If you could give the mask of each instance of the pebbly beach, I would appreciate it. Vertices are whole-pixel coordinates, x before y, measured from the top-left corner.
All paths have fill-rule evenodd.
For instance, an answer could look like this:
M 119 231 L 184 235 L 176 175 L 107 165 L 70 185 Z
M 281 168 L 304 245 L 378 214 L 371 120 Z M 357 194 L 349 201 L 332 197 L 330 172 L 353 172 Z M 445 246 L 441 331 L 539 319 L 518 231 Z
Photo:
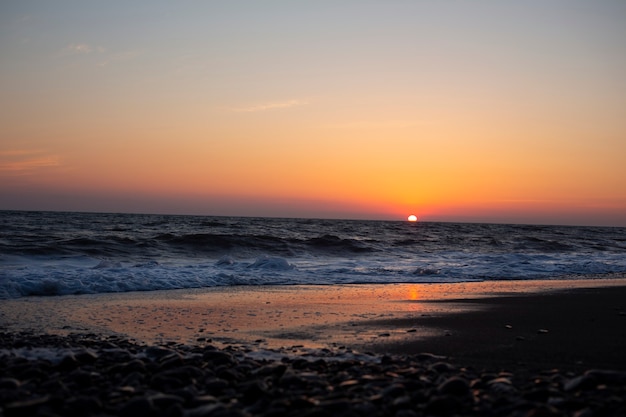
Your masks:
M 373 415 L 425 416 L 430 415 L 534 415 L 625 415 L 626 379 L 626 278 L 618 276 L 608 279 L 470 282 L 451 284 L 417 284 L 239 287 L 47 297 L 29 297 L 0 301 L 2 377 L 0 387 L 2 415 L 166 415 L 171 416 L 340 415 L 350 416 Z

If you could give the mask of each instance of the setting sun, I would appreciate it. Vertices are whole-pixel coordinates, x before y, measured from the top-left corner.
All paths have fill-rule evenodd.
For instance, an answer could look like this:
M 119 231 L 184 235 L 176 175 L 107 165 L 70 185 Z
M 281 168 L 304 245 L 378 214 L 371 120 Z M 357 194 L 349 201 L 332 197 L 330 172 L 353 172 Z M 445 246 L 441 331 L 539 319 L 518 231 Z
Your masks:
M 31 1 L 0 8 L 1 92 L 0 132 L 0 210 L 120 212 L 265 217 L 400 220 L 417 211 L 421 214 L 413 222 L 449 222 L 626 225 L 626 170 L 622 167 L 626 150 L 624 112 L 626 60 L 622 39 L 626 39 L 622 1 L 591 2 L 593 13 L 583 14 L 567 0 L 519 2 L 408 2 L 357 2 L 276 2 L 271 8 L 260 2 L 190 2 L 181 8 L 162 0 L 130 6 L 101 1 L 97 9 L 86 3 L 58 0 L 53 8 Z
M 417 216 L 416 216 L 412 214 L 413 215 L 409 215 L 407 219 L 410 222 L 417 222 L 418 219 Z

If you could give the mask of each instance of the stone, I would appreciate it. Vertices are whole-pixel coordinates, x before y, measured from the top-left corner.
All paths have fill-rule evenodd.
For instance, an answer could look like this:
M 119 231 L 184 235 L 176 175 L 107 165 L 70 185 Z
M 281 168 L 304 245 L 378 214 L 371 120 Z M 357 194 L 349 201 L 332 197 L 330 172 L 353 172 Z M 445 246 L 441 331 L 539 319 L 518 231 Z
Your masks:
M 17 416 L 31 416 L 37 414 L 37 410 L 42 406 L 48 403 L 51 397 L 48 394 L 43 396 L 35 397 L 29 399 L 18 401 L 12 402 L 4 406 L 4 416 L 8 417 Z
M 89 415 L 98 414 L 101 409 L 102 411 L 103 405 L 99 398 L 91 396 L 78 396 L 69 399 L 65 403 L 64 408 L 65 410 L 64 415 L 86 416 Z
M 469 384 L 464 378 L 458 376 L 454 376 L 449 378 L 442 383 L 437 387 L 438 392 L 442 394 L 460 396 L 468 394 L 470 389 Z
M 434 371 L 438 373 L 452 372 L 455 371 L 455 367 L 452 365 L 446 362 L 437 362 L 431 365 L 430 365 L 428 369 Z
M 221 404 L 205 404 L 186 411 L 186 417 L 209 417 L 213 416 L 217 413 L 226 410 L 225 406 Z
M 563 388 L 565 392 L 584 390 L 595 389 L 598 383 L 594 376 L 585 374 L 586 375 L 581 375 L 571 379 L 567 380 L 564 384 Z
M 149 397 L 138 396 L 132 398 L 119 408 L 119 415 L 122 417 L 153 416 L 156 415 L 157 411 Z
M 185 403 L 185 401 L 182 397 L 175 395 L 160 393 L 152 395 L 147 399 L 154 405 L 154 407 L 160 410 L 167 409 L 176 404 L 181 405 Z
M 203 354 L 203 360 L 210 362 L 214 365 L 230 365 L 235 363 L 233 356 L 227 352 L 216 350 L 206 350 Z
M 5 390 L 13 390 L 19 388 L 21 384 L 21 382 L 15 378 L 6 377 L 4 378 L 0 378 L 0 389 Z

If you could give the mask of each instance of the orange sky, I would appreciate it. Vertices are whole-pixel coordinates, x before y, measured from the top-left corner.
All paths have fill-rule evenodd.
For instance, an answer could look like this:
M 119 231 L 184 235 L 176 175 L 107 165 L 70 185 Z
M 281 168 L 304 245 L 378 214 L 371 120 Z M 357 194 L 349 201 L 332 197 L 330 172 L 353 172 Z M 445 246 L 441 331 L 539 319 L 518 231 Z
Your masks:
M 73 2 L 17 2 L 0 5 L 0 209 L 118 211 L 221 215 L 403 219 L 412 212 L 423 220 L 626 225 L 626 43 L 626 2 L 559 0 L 547 5 L 539 0 L 526 2 L 326 1 L 303 3 L 286 2 L 180 3 L 78 5 Z

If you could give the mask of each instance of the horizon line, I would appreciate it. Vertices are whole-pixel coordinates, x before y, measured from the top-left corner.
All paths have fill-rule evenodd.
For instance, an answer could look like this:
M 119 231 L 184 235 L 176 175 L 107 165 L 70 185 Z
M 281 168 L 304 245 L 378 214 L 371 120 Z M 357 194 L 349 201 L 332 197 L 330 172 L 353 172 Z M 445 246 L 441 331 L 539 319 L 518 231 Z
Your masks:
M 359 222 L 357 221 L 374 222 L 394 222 L 411 224 L 430 223 L 438 223 L 461 224 L 523 226 L 573 227 L 621 228 L 626 228 L 626 226 L 610 225 L 576 224 L 531 223 L 529 222 L 499 222 L 479 221 L 457 220 L 421 220 L 419 215 L 417 222 L 410 222 L 406 218 L 401 219 L 351 218 L 329 217 L 310 217 L 288 216 L 262 216 L 240 215 L 210 214 L 172 213 L 146 212 L 100 211 L 66 210 L 57 210 L 51 209 L 47 210 L 25 209 L 4 209 L 0 208 L 0 212 L 52 213 L 108 215 L 166 216 L 191 217 L 220 217 L 224 218 L 267 219 L 300 220 L 344 221 Z

